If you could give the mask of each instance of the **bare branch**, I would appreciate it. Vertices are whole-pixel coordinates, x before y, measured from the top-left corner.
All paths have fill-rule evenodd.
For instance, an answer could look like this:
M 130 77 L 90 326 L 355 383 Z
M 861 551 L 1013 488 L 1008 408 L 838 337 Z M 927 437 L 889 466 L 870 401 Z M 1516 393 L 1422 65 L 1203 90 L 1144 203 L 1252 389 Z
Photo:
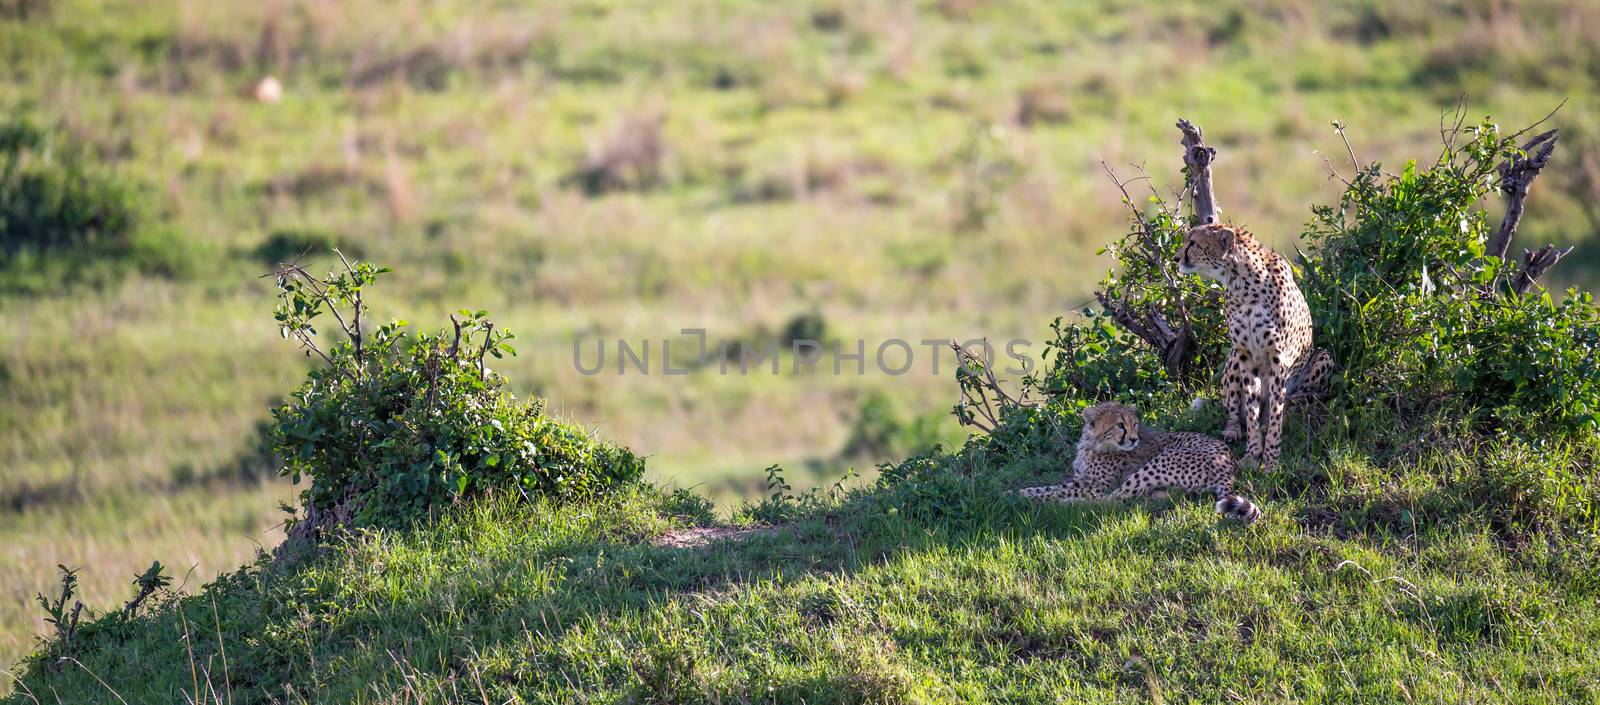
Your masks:
M 1161 275 L 1176 310 L 1164 312 L 1150 305 L 1135 307 L 1102 291 L 1096 293 L 1096 299 L 1116 323 L 1151 346 L 1160 356 L 1170 375 L 1177 380 L 1187 379 L 1198 346 L 1182 284 L 1171 270 L 1168 254 L 1159 245 L 1147 219 L 1138 211 L 1126 189 L 1127 182 L 1121 181 L 1103 161 L 1101 166 L 1121 192 L 1135 219 L 1141 226 L 1141 253 Z M 1183 133 L 1185 171 L 1187 179 L 1184 193 L 1193 199 L 1194 220 L 1200 223 L 1216 222 L 1217 214 L 1210 167 L 1217 150 L 1203 144 L 1200 128 L 1181 118 L 1177 125 Z M 1167 314 L 1177 314 L 1179 321 L 1169 322 Z
M 1512 243 L 1524 211 L 1524 203 L 1532 183 L 1546 165 L 1552 154 L 1558 139 L 1558 130 L 1550 130 L 1535 137 L 1523 146 L 1520 155 L 1515 155 L 1497 167 L 1501 177 L 1500 189 L 1508 194 L 1507 210 L 1501 225 L 1490 239 L 1487 253 L 1504 259 Z
M 1536 250 L 1532 251 L 1524 250 L 1523 264 L 1515 276 L 1512 285 L 1515 292 L 1520 295 L 1528 292 L 1537 282 L 1539 278 L 1573 250 L 1572 245 L 1562 249 L 1558 249 L 1553 245 L 1548 244 Z
M 1443 150 L 1439 159 L 1442 163 L 1444 157 L 1454 151 L 1456 138 L 1460 133 L 1466 118 L 1466 94 L 1458 94 L 1454 108 L 1450 112 L 1441 111 L 1440 120 L 1440 134 Z M 1451 124 L 1446 128 L 1446 115 L 1450 116 Z
M 361 289 L 358 282 L 358 287 L 353 302 L 353 332 L 351 336 L 353 340 L 356 363 L 356 375 L 358 379 L 363 375 L 365 360 L 363 353 L 364 343 L 362 327 L 362 319 L 365 312 Z M 338 248 L 332 249 L 340 259 L 348 275 L 355 281 L 356 273 L 350 262 Z
M 1191 195 L 1194 206 L 1194 221 L 1201 224 L 1217 222 L 1220 209 L 1216 202 L 1212 182 L 1211 166 L 1217 150 L 1204 144 L 1201 129 L 1187 120 L 1180 118 L 1176 124 L 1183 134 L 1181 142 L 1185 149 L 1186 190 Z

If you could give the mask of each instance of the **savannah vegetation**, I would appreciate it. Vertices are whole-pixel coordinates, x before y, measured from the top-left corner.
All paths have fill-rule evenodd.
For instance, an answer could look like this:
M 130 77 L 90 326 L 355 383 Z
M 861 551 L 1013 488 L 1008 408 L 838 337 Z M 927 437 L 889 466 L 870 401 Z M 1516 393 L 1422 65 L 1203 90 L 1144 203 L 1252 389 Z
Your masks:
M 315 476 L 301 498 L 309 513 L 276 551 L 188 596 L 168 590 L 155 564 L 124 607 L 82 620 L 75 572 L 64 571 L 56 598 L 38 597 L 56 633 L 28 663 L 11 701 L 378 702 L 894 702 L 1405 701 L 1580 702 L 1600 695 L 1595 637 L 1600 636 L 1595 388 L 1570 383 L 1600 362 L 1600 318 L 1587 295 L 1517 290 L 1517 266 L 1488 253 L 1487 172 L 1528 155 L 1491 122 L 1449 131 L 1437 161 L 1390 174 L 1376 163 L 1348 181 L 1337 219 L 1320 207 L 1299 267 L 1328 277 L 1354 304 L 1319 315 L 1327 346 L 1375 345 L 1381 354 L 1352 356 L 1328 392 L 1294 412 L 1283 463 L 1240 478 L 1268 514 L 1249 527 L 1215 518 L 1208 497 L 1111 504 L 1032 503 L 1005 490 L 1059 474 L 1082 407 L 1102 397 L 1134 398 L 1165 427 L 1207 429 L 1221 422 L 1216 404 L 1188 404 L 1209 382 L 1104 321 L 1059 329 L 1047 366 L 1012 395 L 974 359 L 960 374 L 960 419 L 983 430 L 959 446 L 882 464 L 872 482 L 795 491 L 778 465 L 766 469 L 767 495 L 724 516 L 704 496 L 639 479 L 633 455 L 582 435 L 551 444 L 538 406 L 518 407 L 462 341 L 484 332 L 477 355 L 508 350 L 483 312 L 461 312 L 448 331 L 411 337 L 397 321 L 366 334 L 354 313 L 339 318 L 332 347 L 311 332 L 315 318 L 363 301 L 383 270 L 356 261 L 321 279 L 293 267 L 278 271 L 283 335 L 324 360 L 275 417 L 273 437 L 292 468 Z M 1184 212 L 1161 201 L 1133 217 L 1101 296 L 1179 320 L 1172 292 Z M 1530 342 L 1554 356 L 1480 354 Z M 1417 274 L 1442 261 L 1454 275 L 1423 286 Z M 1387 277 L 1380 301 L 1358 298 L 1373 277 Z M 1189 311 L 1197 331 L 1218 323 L 1197 305 Z M 503 411 L 532 421 L 505 426 Z
M 579 689 L 602 701 L 691 699 L 706 690 L 748 698 L 895 700 L 1252 692 L 1287 700 L 1341 692 L 1400 700 L 1459 693 L 1557 702 L 1594 695 L 1594 556 L 1583 547 L 1594 522 L 1590 395 L 1540 378 L 1545 368 L 1581 380 L 1593 310 L 1564 287 L 1590 288 L 1597 191 L 1594 14 L 1585 5 L 1462 3 L 1428 12 L 1360 3 L 1172 7 L 1007 2 L 585 5 L 483 9 L 461 5 L 98 3 L 61 1 L 0 4 L 6 77 L 0 351 L 1 648 L 20 658 L 53 629 L 35 594 L 71 625 L 74 600 L 88 605 L 73 655 L 131 699 L 313 698 L 318 689 L 357 700 L 462 699 L 492 692 L 555 702 Z M 1062 328 L 1063 345 L 1046 349 L 1041 335 L 1058 315 L 1069 325 L 1117 253 L 1098 251 L 1128 230 L 1122 196 L 1098 165 L 1146 164 L 1156 194 L 1171 195 L 1174 105 L 1223 150 L 1216 178 L 1225 216 L 1336 269 L 1389 231 L 1362 227 L 1361 207 L 1418 223 L 1408 192 L 1477 219 L 1481 187 L 1433 173 L 1441 119 L 1465 92 L 1471 112 L 1527 125 L 1560 101 L 1561 152 L 1536 187 L 1518 244 L 1580 244 L 1547 281 L 1555 297 L 1520 299 L 1480 328 L 1451 330 L 1479 270 L 1419 269 L 1418 252 L 1461 266 L 1482 253 L 1440 249 L 1485 231 L 1476 219 L 1450 237 L 1433 222 L 1393 263 L 1417 304 L 1320 320 L 1373 376 L 1345 374 L 1333 399 L 1294 422 L 1284 468 L 1245 480 L 1270 516 L 1259 532 L 1229 531 L 1193 502 L 1064 509 L 1007 503 L 999 490 L 1060 471 L 1057 448 L 1093 375 L 1123 373 L 1156 422 L 1207 430 L 1211 411 L 1182 412 L 1204 381 L 1172 381 L 1146 358 L 1094 354 L 1079 336 L 1105 335 L 1101 350 L 1140 350 L 1103 321 Z M 263 274 L 304 253 L 316 276 L 342 266 L 331 250 L 389 265 L 372 315 L 448 325 L 449 311 L 490 308 L 521 354 L 493 360 L 500 390 L 572 439 L 648 458 L 648 477 L 692 492 L 626 482 L 584 499 L 504 489 L 458 507 L 448 483 L 435 521 L 343 539 L 302 561 L 228 572 L 281 539 L 282 510 L 304 490 L 277 476 L 285 426 L 272 413 L 327 362 L 286 353 Z M 962 445 L 950 372 L 886 376 L 579 376 L 569 362 L 575 334 L 652 339 L 688 326 L 753 342 L 818 325 L 834 338 L 1039 337 L 1050 406 L 1010 410 L 998 432 Z M 26 680 L 76 702 L 113 700 L 82 668 L 28 661 Z M 656 545 L 669 531 L 726 524 L 785 526 L 708 548 Z M 187 591 L 229 572 L 196 598 L 158 596 L 126 609 L 157 558 Z M 1478 353 L 1533 330 L 1536 356 Z M 895 461 L 852 487 L 830 487 L 845 467 Z M 1389 168 L 1361 176 L 1327 121 L 1347 124 L 1359 164 Z M 251 87 L 268 73 L 283 81 L 280 100 L 257 101 Z M 427 363 L 409 340 L 382 364 Z M 1459 337 L 1419 347 L 1420 329 Z M 67 599 L 55 564 L 77 571 Z M 481 393 L 459 368 L 461 400 Z

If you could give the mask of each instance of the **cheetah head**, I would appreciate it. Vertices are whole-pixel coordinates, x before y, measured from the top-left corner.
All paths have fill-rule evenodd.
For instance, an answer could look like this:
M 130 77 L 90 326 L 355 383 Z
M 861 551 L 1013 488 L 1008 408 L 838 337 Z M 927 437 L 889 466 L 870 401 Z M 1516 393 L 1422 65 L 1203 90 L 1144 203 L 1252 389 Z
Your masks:
M 1180 272 L 1187 274 L 1196 274 L 1213 279 L 1221 280 L 1237 257 L 1239 234 L 1234 227 L 1218 224 L 1206 224 L 1192 228 L 1187 234 L 1180 250 L 1178 262 Z
M 1102 452 L 1126 452 L 1134 450 L 1140 442 L 1140 426 L 1137 412 L 1133 407 L 1115 402 L 1105 402 L 1089 408 L 1083 412 L 1084 425 L 1079 447 Z

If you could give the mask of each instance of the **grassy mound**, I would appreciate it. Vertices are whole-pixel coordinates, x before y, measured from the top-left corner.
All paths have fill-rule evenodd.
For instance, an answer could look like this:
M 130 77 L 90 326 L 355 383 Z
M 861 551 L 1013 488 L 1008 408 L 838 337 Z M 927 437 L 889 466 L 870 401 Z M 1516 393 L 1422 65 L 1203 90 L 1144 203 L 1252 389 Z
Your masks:
M 711 519 L 702 500 L 644 485 L 592 502 L 483 503 L 412 530 L 354 534 L 295 564 L 267 560 L 219 580 L 198 594 L 165 601 L 131 624 L 108 618 L 86 628 L 59 671 L 35 660 L 8 704 L 51 700 L 80 703 L 205 701 L 234 702 L 1141 702 L 1472 701 L 1581 702 L 1600 697 L 1600 561 L 1593 544 L 1542 532 L 1508 535 L 1482 507 L 1444 506 L 1433 499 L 1474 477 L 1441 477 L 1435 471 L 1479 472 L 1431 450 L 1396 472 L 1349 451 L 1314 459 L 1301 442 L 1290 449 L 1287 468 L 1330 478 L 1327 488 L 1296 498 L 1269 492 L 1264 520 L 1248 530 L 1218 521 L 1205 501 L 1074 507 L 1026 504 L 998 491 L 1031 479 L 1029 466 L 969 452 L 920 458 L 869 489 L 769 500 L 746 514 L 787 519 L 778 528 L 705 543 L 663 540 Z M 1483 473 L 1538 471 L 1507 447 Z

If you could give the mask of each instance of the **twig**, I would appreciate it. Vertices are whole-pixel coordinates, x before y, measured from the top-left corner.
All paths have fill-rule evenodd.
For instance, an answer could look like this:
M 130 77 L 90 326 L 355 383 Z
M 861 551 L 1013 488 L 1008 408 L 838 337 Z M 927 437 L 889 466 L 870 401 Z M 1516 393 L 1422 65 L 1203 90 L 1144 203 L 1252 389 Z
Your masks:
M 967 414 L 957 416 L 962 425 L 970 425 L 991 434 L 1001 423 L 1006 407 L 1037 407 L 1040 401 L 1027 399 L 1027 388 L 1023 390 L 1019 398 L 1005 392 L 994 372 L 991 365 L 964 348 L 957 340 L 951 338 L 950 346 L 955 352 L 958 365 L 958 380 L 962 398 L 961 407 L 969 409 Z M 999 409 L 994 408 L 996 403 L 1000 405 Z
M 361 287 L 358 283 L 353 303 L 353 332 L 352 336 L 356 361 L 356 375 L 358 380 L 362 375 L 365 364 L 365 359 L 363 355 L 363 342 L 362 319 L 364 312 Z M 356 272 L 348 260 L 338 248 L 332 249 L 340 259 L 348 274 L 355 280 Z M 336 309 L 334 316 L 338 316 Z
M 489 351 L 494 323 L 485 321 L 485 338 L 478 354 L 478 368 L 480 379 L 486 379 L 485 362 L 485 354 Z
M 1328 169 L 1331 177 L 1336 179 L 1343 183 L 1348 188 L 1354 187 L 1352 182 L 1344 178 L 1337 170 L 1325 154 L 1318 150 L 1313 150 L 1313 153 L 1320 157 L 1324 162 Z
M 1361 165 L 1355 154 L 1346 134 L 1344 124 L 1338 120 L 1333 120 L 1332 125 L 1336 133 L 1341 139 L 1347 151 L 1347 153 L 1358 174 L 1361 170 Z
M 1552 117 L 1561 109 L 1565 106 L 1569 99 L 1564 98 L 1559 104 L 1543 117 L 1519 131 L 1510 135 L 1507 139 L 1513 140 L 1530 131 L 1549 120 Z
M 180 603 L 177 606 L 184 632 L 183 640 L 185 645 L 191 670 L 191 675 L 194 697 L 198 700 L 201 696 L 201 692 L 199 688 L 199 683 L 197 665 L 194 655 L 192 640 L 185 614 Z
M 225 644 L 220 628 L 220 622 L 215 595 L 214 593 L 210 595 L 212 604 L 214 620 L 220 653 L 223 665 L 224 675 L 224 679 L 228 705 L 232 705 L 233 701 L 231 686 L 231 678 Z
M 1448 113 L 1441 111 L 1440 120 L 1440 131 L 1441 143 L 1445 146 L 1438 161 L 1442 163 L 1446 156 L 1454 151 L 1455 139 L 1459 134 L 1466 118 L 1466 94 L 1458 94 L 1456 103 L 1452 112 Z M 1453 122 L 1449 128 L 1444 127 L 1446 114 L 1453 115 Z
M 36 696 L 34 696 L 30 688 L 19 678 L 8 670 L 0 669 L 0 673 L 2 673 L 11 679 L 20 690 L 21 693 L 36 705 L 42 705 Z

